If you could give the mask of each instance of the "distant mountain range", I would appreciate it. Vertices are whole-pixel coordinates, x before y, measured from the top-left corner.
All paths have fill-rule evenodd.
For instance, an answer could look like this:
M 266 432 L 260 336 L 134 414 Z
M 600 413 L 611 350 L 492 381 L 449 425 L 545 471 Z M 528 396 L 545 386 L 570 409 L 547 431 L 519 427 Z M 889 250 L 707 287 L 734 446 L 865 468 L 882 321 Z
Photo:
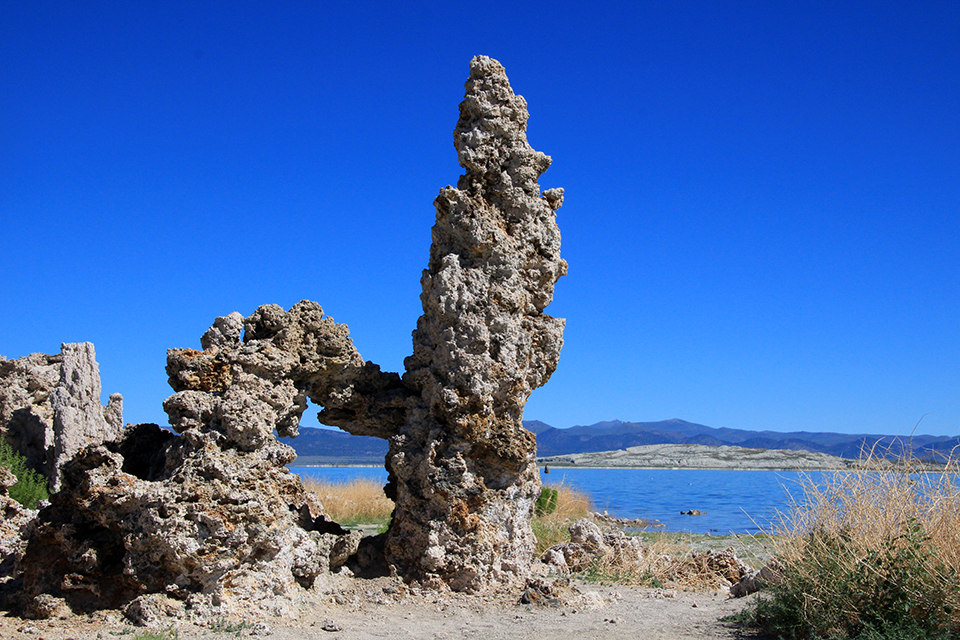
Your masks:
M 539 421 L 525 421 L 523 425 L 537 436 L 537 456 L 542 457 L 569 454 L 620 450 L 632 446 L 658 444 L 695 444 L 711 446 L 733 445 L 747 448 L 804 450 L 848 458 L 859 458 L 864 451 L 873 451 L 875 455 L 891 458 L 899 457 L 908 452 L 921 459 L 942 462 L 960 445 L 960 437 L 916 435 L 911 438 L 864 434 L 845 434 L 826 432 L 781 432 L 714 428 L 677 419 L 638 423 L 615 421 L 558 429 Z M 349 435 L 341 431 L 304 427 L 296 440 L 282 439 L 297 450 L 299 464 L 382 464 L 388 448 L 386 441 L 378 438 Z
M 638 423 L 615 421 L 562 429 L 555 428 L 538 421 L 524 422 L 525 427 L 537 434 L 538 457 L 566 454 L 618 450 L 633 446 L 657 444 L 695 444 L 713 446 L 727 445 L 761 449 L 807 450 L 845 458 L 859 458 L 864 451 L 883 457 L 896 458 L 910 451 L 917 458 L 942 462 L 960 445 L 960 437 L 918 435 L 903 438 L 870 434 L 846 434 L 827 432 L 794 432 L 752 431 L 724 428 L 714 428 L 677 419 L 663 421 Z

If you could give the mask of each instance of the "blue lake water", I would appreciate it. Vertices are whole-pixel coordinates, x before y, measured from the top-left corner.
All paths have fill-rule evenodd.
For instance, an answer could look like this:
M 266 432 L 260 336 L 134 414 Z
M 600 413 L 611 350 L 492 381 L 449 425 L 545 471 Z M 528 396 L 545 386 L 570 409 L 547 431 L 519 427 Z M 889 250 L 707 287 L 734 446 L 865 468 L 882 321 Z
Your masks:
M 821 474 L 783 471 L 634 469 L 553 468 L 549 474 L 540 474 L 545 484 L 564 483 L 587 493 L 593 501 L 595 509 L 617 517 L 634 519 L 641 518 L 664 524 L 662 530 L 712 534 L 753 533 L 771 530 L 771 524 L 778 521 L 777 513 L 788 513 L 791 495 L 802 498 L 798 482 L 804 476 L 816 481 Z M 386 483 L 385 469 L 370 467 L 291 467 L 292 472 L 333 482 L 347 481 L 360 477 Z M 699 510 L 702 516 L 683 516 L 680 511 Z

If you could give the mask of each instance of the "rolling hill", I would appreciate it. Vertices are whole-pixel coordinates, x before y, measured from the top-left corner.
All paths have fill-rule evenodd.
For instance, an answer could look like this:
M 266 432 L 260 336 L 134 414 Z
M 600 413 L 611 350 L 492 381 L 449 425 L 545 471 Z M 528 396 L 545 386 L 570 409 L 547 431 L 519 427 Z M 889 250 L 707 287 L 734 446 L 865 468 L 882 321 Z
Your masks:
M 691 444 L 711 446 L 735 446 L 747 448 L 801 450 L 847 458 L 859 458 L 862 451 L 874 451 L 876 455 L 891 458 L 899 457 L 909 451 L 918 458 L 939 462 L 944 461 L 960 443 L 960 437 L 917 435 L 903 438 L 871 434 L 845 434 L 830 432 L 795 432 L 753 431 L 710 427 L 677 419 L 653 422 L 636 422 L 608 421 L 589 425 L 558 429 L 540 421 L 525 421 L 523 425 L 537 436 L 538 457 L 620 450 L 635 446 L 663 444 Z M 387 441 L 371 437 L 353 436 L 337 430 L 302 427 L 298 438 L 281 440 L 295 448 L 299 456 L 297 464 L 382 464 L 388 448 Z

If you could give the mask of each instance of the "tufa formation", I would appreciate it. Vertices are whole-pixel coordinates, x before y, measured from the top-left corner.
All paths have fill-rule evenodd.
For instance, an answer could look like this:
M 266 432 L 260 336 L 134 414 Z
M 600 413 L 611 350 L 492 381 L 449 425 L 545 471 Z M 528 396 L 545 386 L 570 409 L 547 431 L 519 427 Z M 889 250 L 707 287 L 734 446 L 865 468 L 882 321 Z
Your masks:
M 62 343 L 60 355 L 36 353 L 13 360 L 0 359 L 0 429 L 13 450 L 25 456 L 28 466 L 48 478 L 52 490 L 59 489 L 61 481 L 61 469 L 83 446 L 117 438 L 122 428 L 122 395 L 111 393 L 107 407 L 100 404 L 101 382 L 93 343 Z
M 318 577 L 344 564 L 357 549 L 361 533 L 346 531 L 324 517 L 321 504 L 285 466 L 296 457 L 292 448 L 277 441 L 272 431 L 295 436 L 306 392 L 319 401 L 337 389 L 348 395 L 351 382 L 375 372 L 360 360 L 343 325 L 337 325 L 314 303 L 302 302 L 287 312 L 272 304 L 261 307 L 245 321 L 237 314 L 218 319 L 201 340 L 204 350 L 170 349 L 167 369 L 175 394 L 163 402 L 177 436 L 148 423 L 130 427 L 115 441 L 86 447 L 63 468 L 64 488 L 51 497 L 51 505 L 41 511 L 23 563 L 27 613 L 47 618 L 64 605 L 75 611 L 122 608 L 136 622 L 147 623 L 167 615 L 194 617 L 239 614 L 252 607 L 278 614 L 287 613 L 300 587 L 311 588 Z
M 522 427 L 523 408 L 531 392 L 548 381 L 559 361 L 564 321 L 545 314 L 558 278 L 566 273 L 555 215 L 563 200 L 563 189 L 541 191 L 537 181 L 551 160 L 526 141 L 527 106 L 523 98 L 514 94 L 501 64 L 482 55 L 473 59 L 453 140 L 465 175 L 438 194 L 429 263 L 422 277 L 422 311 L 402 377 L 361 359 L 345 326 L 326 316 L 318 304 L 304 300 L 286 311 L 275 305 L 262 306 L 246 319 L 237 312 L 217 319 L 201 339 L 202 350 L 170 349 L 166 368 L 174 393 L 163 404 L 175 434 L 144 423 L 105 438 L 94 424 L 119 422 L 119 410 L 91 406 L 92 395 L 62 381 L 85 376 L 82 363 L 68 365 L 65 345 L 59 385 L 53 388 L 52 361 L 38 361 L 37 381 L 23 388 L 44 388 L 53 412 L 25 390 L 14 401 L 27 410 L 4 424 L 76 424 L 86 447 L 43 436 L 44 464 L 54 464 L 60 489 L 40 512 L 23 561 L 23 600 L 29 614 L 48 617 L 65 605 L 76 611 L 122 607 L 134 621 L 150 622 L 162 615 L 204 616 L 237 614 L 249 606 L 283 614 L 300 589 L 346 564 L 361 574 L 394 573 L 423 586 L 473 592 L 495 584 L 522 584 L 534 555 L 531 515 L 541 488 L 535 461 L 536 437 Z M 296 454 L 273 435 L 295 436 L 307 399 L 323 407 L 318 419 L 356 435 L 381 437 L 389 441 L 387 494 L 397 505 L 387 533 L 363 540 L 326 519 L 321 505 L 285 467 Z
M 453 142 L 465 172 L 455 187 L 444 187 L 435 201 L 436 214 L 429 264 L 421 279 L 423 313 L 413 334 L 414 353 L 406 359 L 402 389 L 395 388 L 392 377 L 365 389 L 351 388 L 351 400 L 364 410 L 326 406 L 319 416 L 321 423 L 340 427 L 351 434 L 377 436 L 389 439 L 387 495 L 397 504 L 381 550 L 385 562 L 409 581 L 473 592 L 491 584 L 518 581 L 527 574 L 535 543 L 530 521 L 541 486 L 535 462 L 536 437 L 522 426 L 523 408 L 531 392 L 546 383 L 558 364 L 564 321 L 542 313 L 552 299 L 555 282 L 568 270 L 560 255 L 560 236 L 555 213 L 563 201 L 563 189 L 540 190 L 537 179 L 550 166 L 551 158 L 530 148 L 525 135 L 528 115 L 525 99 L 513 93 L 503 67 L 493 59 L 481 56 L 473 58 Z
M 567 272 L 567 263 L 560 258 L 560 236 L 555 213 L 564 200 L 562 188 L 541 192 L 537 180 L 552 162 L 549 157 L 531 148 L 526 140 L 527 104 L 513 93 L 502 65 L 488 57 L 474 57 L 453 140 L 464 172 L 455 188 L 444 187 L 435 201 L 436 215 L 429 265 L 421 280 L 423 313 L 413 334 L 413 353 L 405 362 L 404 383 L 412 394 L 402 426 L 391 438 L 386 464 L 397 506 L 384 554 L 407 578 L 445 583 L 455 590 L 476 590 L 488 584 L 523 578 L 530 564 L 535 543 L 530 524 L 534 504 L 541 488 L 535 460 L 536 437 L 521 426 L 524 406 L 531 392 L 546 383 L 558 364 L 565 322 L 542 312 L 551 301 L 556 281 Z M 349 423 L 328 421 L 338 425 L 351 432 Z

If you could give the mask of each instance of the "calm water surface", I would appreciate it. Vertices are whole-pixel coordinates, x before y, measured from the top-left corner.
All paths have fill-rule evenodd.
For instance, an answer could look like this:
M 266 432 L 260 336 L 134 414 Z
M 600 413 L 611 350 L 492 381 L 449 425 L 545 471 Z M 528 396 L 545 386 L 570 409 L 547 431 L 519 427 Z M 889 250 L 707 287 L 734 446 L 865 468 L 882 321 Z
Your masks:
M 770 529 L 771 523 L 777 522 L 777 512 L 788 512 L 791 493 L 800 499 L 798 480 L 805 475 L 816 481 L 820 474 L 786 471 L 597 469 L 553 468 L 549 474 L 540 473 L 545 484 L 564 483 L 586 492 L 592 499 L 596 510 L 624 518 L 642 518 L 664 524 L 663 530 L 718 534 L 739 533 L 754 533 Z M 370 467 L 290 467 L 303 477 L 314 477 L 334 482 L 348 481 L 360 477 L 386 483 L 385 469 Z M 700 510 L 701 516 L 682 516 L 680 511 Z

